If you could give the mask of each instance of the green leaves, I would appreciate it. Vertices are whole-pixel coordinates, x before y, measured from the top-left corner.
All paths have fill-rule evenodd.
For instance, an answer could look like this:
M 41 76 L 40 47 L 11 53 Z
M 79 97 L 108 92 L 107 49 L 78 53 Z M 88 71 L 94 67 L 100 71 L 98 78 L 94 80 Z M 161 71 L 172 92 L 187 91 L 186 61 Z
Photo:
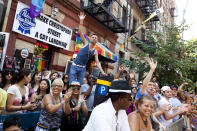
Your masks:
M 182 24 L 183 25 L 172 25 L 174 26 L 161 25 L 161 27 L 162 31 L 158 32 L 154 31 L 149 31 L 145 33 L 146 39 L 146 41 L 141 41 L 136 39 L 132 39 L 130 43 L 134 44 L 142 50 L 142 52 L 132 52 L 132 54 L 136 56 L 133 60 L 133 61 L 128 62 L 130 61 L 125 60 L 125 61 L 121 60 L 121 61 L 129 66 L 134 69 L 139 73 L 141 73 L 140 75 L 140 79 L 143 79 L 143 74 L 149 70 L 149 68 L 146 63 L 142 60 L 148 55 L 151 56 L 156 60 L 158 61 L 158 65 L 154 74 L 162 85 L 170 84 L 179 85 L 183 83 L 183 82 L 187 82 L 190 83 L 190 88 L 195 88 L 194 86 L 197 79 L 193 76 L 194 74 L 197 75 L 197 39 L 190 41 L 186 44 L 185 45 L 186 41 L 184 41 L 181 37 L 181 33 L 189 27 L 190 26 L 186 25 Z M 196 74 L 194 72 L 194 70 L 196 70 Z

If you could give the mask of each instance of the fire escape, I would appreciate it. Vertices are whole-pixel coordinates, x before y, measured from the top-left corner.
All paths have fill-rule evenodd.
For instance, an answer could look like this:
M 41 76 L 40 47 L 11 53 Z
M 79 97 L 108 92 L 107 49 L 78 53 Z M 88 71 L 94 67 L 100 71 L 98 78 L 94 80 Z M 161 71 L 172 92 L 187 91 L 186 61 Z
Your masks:
M 86 11 L 89 14 L 96 19 L 101 23 L 111 30 L 112 32 L 117 33 L 123 33 L 128 32 L 127 24 L 128 18 L 128 11 L 127 7 L 123 7 L 118 1 L 119 0 L 81 0 L 81 5 L 82 9 Z
M 145 17 L 146 20 L 157 8 L 158 10 L 157 1 L 158 0 L 135 0 L 136 3 L 143 13 Z M 146 29 L 149 30 L 154 30 L 156 26 L 156 22 L 160 20 L 158 16 L 156 16 L 150 20 L 146 23 Z M 145 42 L 148 45 L 152 47 L 156 46 L 155 45 L 155 43 L 149 40 L 143 39 L 139 41 Z M 140 48 L 142 50 L 144 50 L 142 46 L 141 45 L 137 45 L 139 49 Z M 138 38 L 137 40 L 139 40 Z
M 139 7 L 144 14 L 145 16 L 145 18 L 147 18 L 158 8 L 157 4 L 157 0 L 136 0 L 136 2 Z M 160 20 L 159 19 L 159 18 L 160 17 L 156 16 L 150 20 L 147 24 L 148 25 L 148 29 L 151 29 L 152 31 L 154 24 L 155 26 L 155 22 Z

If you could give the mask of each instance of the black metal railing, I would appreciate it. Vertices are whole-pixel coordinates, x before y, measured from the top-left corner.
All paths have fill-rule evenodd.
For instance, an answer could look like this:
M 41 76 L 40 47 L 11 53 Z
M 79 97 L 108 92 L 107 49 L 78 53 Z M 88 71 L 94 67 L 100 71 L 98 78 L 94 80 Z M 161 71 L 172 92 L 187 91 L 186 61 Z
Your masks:
M 144 14 L 147 19 L 151 14 L 152 13 L 158 8 L 157 4 L 157 0 L 135 0 L 135 1 Z M 154 21 L 159 21 L 158 15 L 157 17 L 156 15 L 154 19 L 151 20 Z
M 122 4 L 116 0 L 81 0 L 81 5 L 82 9 L 86 11 L 89 14 L 100 22 L 108 28 L 115 33 L 121 33 L 128 32 L 127 26 L 128 16 L 128 11 L 127 7 L 122 6 Z

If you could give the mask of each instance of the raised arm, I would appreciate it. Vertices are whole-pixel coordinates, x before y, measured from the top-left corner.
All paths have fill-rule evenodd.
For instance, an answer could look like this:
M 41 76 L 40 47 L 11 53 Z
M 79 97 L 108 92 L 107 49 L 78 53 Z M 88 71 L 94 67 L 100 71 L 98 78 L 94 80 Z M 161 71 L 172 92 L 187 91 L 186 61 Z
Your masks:
M 155 70 L 157 66 L 157 62 L 154 63 L 153 59 L 151 58 L 147 58 L 147 62 L 149 63 L 150 69 L 150 70 L 148 74 L 144 80 L 143 82 L 143 86 L 141 90 L 141 94 L 145 94 L 143 93 L 145 92 L 149 82 L 150 82 L 150 81 Z
M 89 81 L 90 83 L 90 85 L 88 89 L 84 94 L 85 98 L 88 99 L 91 93 L 92 89 L 95 84 L 95 82 L 91 80 Z
M 183 89 L 182 88 L 187 85 L 189 84 L 186 82 L 185 82 L 179 86 L 178 89 L 179 91 L 183 91 Z
M 63 99 L 65 102 L 63 107 L 64 111 L 65 114 L 68 115 L 70 114 L 70 110 L 71 110 L 69 102 L 70 99 L 72 94 L 72 90 L 70 90 L 65 94 L 63 95 Z
M 120 78 L 121 72 L 125 69 L 124 65 L 120 65 L 118 71 L 115 75 L 115 76 L 114 80 L 118 80 Z
M 84 115 L 87 116 L 88 114 L 88 109 L 86 104 L 86 100 L 84 99 L 86 99 L 84 95 L 82 95 L 83 99 L 82 97 L 82 103 L 81 108 Z
M 79 19 L 80 19 L 79 30 L 80 37 L 83 43 L 83 45 L 84 45 L 88 44 L 89 43 L 85 40 L 83 32 L 82 33 L 83 27 L 83 23 L 86 16 L 84 13 L 85 12 L 80 12 Z

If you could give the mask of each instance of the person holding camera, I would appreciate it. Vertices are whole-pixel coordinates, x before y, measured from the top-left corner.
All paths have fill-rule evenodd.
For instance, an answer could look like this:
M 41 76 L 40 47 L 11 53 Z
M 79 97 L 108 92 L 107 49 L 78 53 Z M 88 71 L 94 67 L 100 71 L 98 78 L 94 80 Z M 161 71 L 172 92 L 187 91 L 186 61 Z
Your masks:
M 158 103 L 159 107 L 160 107 L 165 104 L 166 104 L 166 107 L 167 105 L 169 109 L 168 111 L 164 111 L 163 114 L 158 117 L 158 119 L 162 125 L 166 128 L 171 124 L 173 123 L 173 118 L 174 118 L 179 115 L 182 114 L 188 110 L 189 109 L 185 106 L 187 105 L 183 105 L 179 107 L 173 108 L 172 103 L 170 103 L 170 99 L 172 96 L 171 92 L 172 92 L 170 87 L 168 86 L 163 86 L 161 89 L 161 91 L 163 96 L 159 101 Z M 175 112 L 173 112 L 173 110 L 178 110 Z
M 89 75 L 88 80 L 88 85 L 86 84 L 87 85 L 82 85 L 81 88 L 82 95 L 83 93 L 85 98 L 86 98 L 86 102 L 88 109 L 88 116 L 86 118 L 85 122 L 86 124 L 90 116 L 93 109 L 94 103 L 94 99 L 96 87 L 96 77 L 92 76 L 94 75 Z
M 87 106 L 85 100 L 85 96 L 80 94 L 80 90 L 81 86 L 79 82 L 77 81 L 73 81 L 70 85 L 69 91 L 70 90 L 72 90 L 72 94 L 70 98 L 69 99 L 68 103 L 66 105 L 68 110 L 65 113 L 66 116 L 62 118 L 61 130 L 68 131 L 80 131 L 84 128 L 83 119 L 82 121 L 82 116 L 87 116 L 88 112 Z

